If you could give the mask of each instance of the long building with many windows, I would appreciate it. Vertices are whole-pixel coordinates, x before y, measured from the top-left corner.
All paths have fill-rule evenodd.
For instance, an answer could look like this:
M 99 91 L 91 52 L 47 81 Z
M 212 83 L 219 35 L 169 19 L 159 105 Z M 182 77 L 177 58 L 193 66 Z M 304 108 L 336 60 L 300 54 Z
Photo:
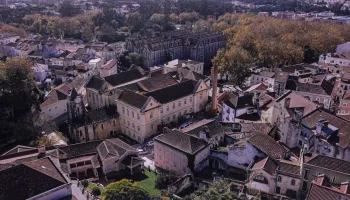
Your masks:
M 197 33 L 186 31 L 174 31 L 172 32 L 168 32 L 152 37 L 131 37 L 126 40 L 126 49 L 131 52 L 135 52 L 142 55 L 144 59 L 144 65 L 147 67 L 151 67 L 164 64 L 170 56 L 173 59 L 189 59 L 204 62 L 205 67 L 206 66 L 210 65 L 211 60 L 216 54 L 218 49 L 226 47 L 226 37 L 222 34 L 213 33 L 209 32 L 201 32 Z

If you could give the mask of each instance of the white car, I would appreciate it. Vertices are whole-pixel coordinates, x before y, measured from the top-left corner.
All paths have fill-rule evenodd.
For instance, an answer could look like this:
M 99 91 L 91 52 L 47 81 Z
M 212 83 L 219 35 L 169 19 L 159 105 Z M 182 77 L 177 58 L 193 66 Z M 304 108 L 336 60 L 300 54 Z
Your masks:
M 143 152 L 145 151 L 141 148 L 137 148 L 137 151 L 139 152 Z

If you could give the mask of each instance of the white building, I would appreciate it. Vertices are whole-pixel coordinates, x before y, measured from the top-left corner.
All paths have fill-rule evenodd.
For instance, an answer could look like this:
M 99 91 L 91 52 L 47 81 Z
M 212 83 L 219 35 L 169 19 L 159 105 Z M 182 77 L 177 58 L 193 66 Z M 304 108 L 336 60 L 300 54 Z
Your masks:
M 94 72 L 98 72 L 100 68 L 101 68 L 103 64 L 103 60 L 100 58 L 94 58 L 96 59 L 92 59 L 88 62 L 89 66 L 89 69 Z
M 252 86 L 261 83 L 267 83 L 271 88 L 274 84 L 275 73 L 273 72 L 265 71 L 261 71 L 263 72 L 256 73 L 252 73 L 249 79 L 250 79 L 250 86 Z
M 204 64 L 205 63 L 192 60 L 181 60 L 178 59 L 171 61 L 164 65 L 163 72 L 164 74 L 167 73 L 174 71 L 176 71 L 180 68 L 186 68 L 186 67 L 190 70 L 203 75 Z
M 110 60 L 104 65 L 100 68 L 100 76 L 103 77 L 110 76 L 116 74 L 117 74 L 117 66 L 118 68 L 117 60 L 113 59 Z
M 122 90 L 122 91 L 116 100 L 122 132 L 132 138 L 142 143 L 144 139 L 148 138 L 157 132 L 157 126 L 161 124 L 167 124 L 173 121 L 176 122 L 180 116 L 184 116 L 191 113 L 196 113 L 204 109 L 208 100 L 208 87 L 204 81 L 200 81 L 196 82 L 189 80 L 157 90 L 147 93 L 143 95 L 126 89 Z
M 337 65 L 345 67 L 349 67 L 350 65 L 350 52 L 343 52 L 341 53 L 329 53 L 321 55 L 320 54 L 319 61 L 321 63 L 323 63 L 329 65 Z
M 47 96 L 46 100 L 40 105 L 41 111 L 41 115 L 42 119 L 47 120 L 52 120 L 67 113 L 67 98 L 72 89 L 67 84 L 63 84 L 59 86 L 50 91 L 50 92 Z

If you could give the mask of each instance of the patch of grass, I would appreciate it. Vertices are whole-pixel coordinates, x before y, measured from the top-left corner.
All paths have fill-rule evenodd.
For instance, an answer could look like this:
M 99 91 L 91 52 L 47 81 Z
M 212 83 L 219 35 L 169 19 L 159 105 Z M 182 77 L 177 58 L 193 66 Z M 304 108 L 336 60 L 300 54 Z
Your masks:
M 101 193 L 101 195 L 102 195 L 105 189 L 94 183 L 89 182 L 88 187 L 88 189 L 92 191 L 92 190 L 94 187 L 98 187 L 100 189 Z
M 139 184 L 147 191 L 152 195 L 155 195 L 160 196 L 161 192 L 156 187 L 155 189 L 155 184 L 156 178 L 157 178 L 155 173 L 151 171 L 151 172 L 147 170 L 144 170 L 144 175 L 148 177 L 147 178 L 139 181 Z

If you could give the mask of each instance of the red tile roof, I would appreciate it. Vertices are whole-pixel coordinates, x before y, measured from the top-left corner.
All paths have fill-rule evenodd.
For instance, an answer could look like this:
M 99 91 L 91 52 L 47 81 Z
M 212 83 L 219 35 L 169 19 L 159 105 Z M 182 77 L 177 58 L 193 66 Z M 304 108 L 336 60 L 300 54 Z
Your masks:
M 267 135 L 259 134 L 255 134 L 253 137 L 248 140 L 252 145 L 264 153 L 268 156 L 272 158 L 277 159 L 283 158 L 284 154 L 288 152 L 288 151 L 274 140 L 274 139 Z

